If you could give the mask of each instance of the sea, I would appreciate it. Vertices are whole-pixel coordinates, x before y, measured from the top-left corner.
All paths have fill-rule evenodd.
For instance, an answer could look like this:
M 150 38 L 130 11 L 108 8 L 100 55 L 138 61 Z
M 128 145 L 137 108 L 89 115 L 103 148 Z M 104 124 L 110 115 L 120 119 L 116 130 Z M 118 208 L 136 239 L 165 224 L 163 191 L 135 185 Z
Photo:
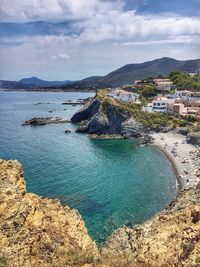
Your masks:
M 36 117 L 60 117 L 69 119 L 82 106 L 63 105 L 62 103 L 68 100 L 75 100 L 93 97 L 95 93 L 65 92 L 7 92 L 0 92 L 0 159 L 16 159 L 20 161 L 24 170 L 28 192 L 32 192 L 44 197 L 60 199 L 62 205 L 77 209 L 83 218 L 90 235 L 98 244 L 102 244 L 113 231 L 119 227 L 126 225 L 131 227 L 144 222 L 168 205 L 177 194 L 176 177 L 173 169 L 166 156 L 157 149 L 151 146 L 142 146 L 138 139 L 120 140 L 90 140 L 87 135 L 74 132 L 79 125 L 69 123 L 40 126 L 20 126 L 24 121 Z M 71 130 L 67 135 L 64 130 Z

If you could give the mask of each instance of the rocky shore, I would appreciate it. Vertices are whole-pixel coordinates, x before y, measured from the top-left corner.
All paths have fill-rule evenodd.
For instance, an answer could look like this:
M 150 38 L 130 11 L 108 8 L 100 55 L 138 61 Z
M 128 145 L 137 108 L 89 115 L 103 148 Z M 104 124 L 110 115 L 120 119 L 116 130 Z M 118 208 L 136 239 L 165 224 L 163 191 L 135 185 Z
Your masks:
M 176 199 L 164 210 L 143 224 L 131 228 L 125 226 L 115 231 L 108 239 L 103 247 L 98 249 L 94 242 L 89 236 L 84 223 L 78 212 L 67 207 L 62 207 L 59 201 L 42 198 L 34 194 L 26 192 L 26 187 L 22 167 L 16 160 L 12 161 L 0 160 L 0 266 L 13 267 L 38 267 L 42 266 L 47 267 L 53 266 L 60 267 L 66 266 L 71 267 L 79 266 L 86 267 L 108 267 L 127 266 L 134 267 L 145 266 L 143 267 L 179 266 L 183 267 L 199 266 L 200 262 L 200 186 L 186 190 L 180 192 Z
M 21 125 L 24 126 L 28 125 L 33 126 L 41 126 L 49 124 L 55 124 L 66 123 L 70 122 L 69 120 L 58 117 L 53 117 L 37 118 L 35 117 L 29 120 L 27 120 Z

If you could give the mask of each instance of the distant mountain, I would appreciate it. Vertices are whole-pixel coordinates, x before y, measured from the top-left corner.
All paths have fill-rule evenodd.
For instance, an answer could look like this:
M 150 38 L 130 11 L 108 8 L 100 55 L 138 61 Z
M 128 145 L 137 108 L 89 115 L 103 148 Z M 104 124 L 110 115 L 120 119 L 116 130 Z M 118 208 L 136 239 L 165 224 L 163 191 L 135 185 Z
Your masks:
M 67 84 L 71 83 L 72 82 L 68 80 L 62 81 L 47 81 L 40 79 L 36 77 L 32 77 L 30 78 L 25 78 L 18 81 L 14 81 L 0 80 L 0 88 L 14 90 L 21 90 L 19 89 L 30 90 L 39 88 L 56 87 L 60 87 Z
M 44 90 L 51 90 L 55 89 L 66 91 L 75 90 L 93 90 L 99 88 L 104 88 L 108 87 L 113 88 L 124 85 L 129 84 L 133 84 L 134 80 L 138 79 L 142 79 L 146 78 L 150 76 L 155 77 L 160 74 L 167 75 L 171 72 L 177 70 L 185 72 L 196 72 L 197 69 L 200 69 L 200 59 L 182 61 L 171 58 L 164 57 L 159 59 L 142 63 L 132 64 L 128 64 L 104 76 L 93 76 L 86 78 L 82 80 L 73 82 L 68 80 L 62 81 L 45 81 L 40 79 L 36 77 L 28 78 L 23 79 L 17 82 L 4 81 L 0 81 L 0 88 L 13 89 L 20 89 L 29 90 L 27 89 L 40 90 L 41 88 Z
M 25 86 L 42 87 L 61 86 L 72 82 L 68 80 L 62 81 L 48 81 L 40 79 L 36 77 L 32 77 L 30 78 L 25 78 L 20 80 L 19 83 L 25 85 Z
M 167 75 L 171 72 L 177 70 L 185 72 L 196 72 L 196 70 L 200 68 L 200 59 L 194 60 L 181 61 L 170 58 L 166 57 L 142 63 L 134 64 L 128 64 L 110 73 L 105 76 L 98 76 L 90 77 L 70 85 L 63 86 L 63 88 L 67 89 L 70 87 L 82 89 L 80 88 L 95 88 L 116 87 L 128 84 L 133 84 L 134 80 L 138 79 L 142 79 L 146 78 L 150 76 L 154 77 L 160 74 Z
M 28 87 L 16 81 L 10 81 L 4 80 L 0 80 L 0 89 L 4 89 L 15 90 L 28 89 Z

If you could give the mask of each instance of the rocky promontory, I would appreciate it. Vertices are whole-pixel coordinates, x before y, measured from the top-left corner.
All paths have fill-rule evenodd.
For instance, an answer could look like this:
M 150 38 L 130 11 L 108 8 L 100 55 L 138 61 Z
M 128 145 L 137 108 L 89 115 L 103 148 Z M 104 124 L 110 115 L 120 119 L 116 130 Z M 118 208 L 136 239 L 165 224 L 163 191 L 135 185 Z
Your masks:
M 100 90 L 96 92 L 96 96 L 79 111 L 72 116 L 71 121 L 74 123 L 79 123 L 77 122 L 87 121 L 87 124 L 78 128 L 76 132 L 81 132 L 90 134 L 105 135 L 119 135 L 127 137 L 130 136 L 137 137 L 142 136 L 145 131 L 144 125 L 133 116 L 135 110 L 137 114 L 137 105 L 122 104 L 122 102 L 115 100 L 107 95 L 108 91 L 106 90 Z
M 58 117 L 51 117 L 37 118 L 35 117 L 29 120 L 27 120 L 21 125 L 24 126 L 28 125 L 33 126 L 41 126 L 49 124 L 56 124 L 65 123 L 69 122 L 69 120 Z
M 132 227 L 125 226 L 115 231 L 108 239 L 103 247 L 98 250 L 95 243 L 89 236 L 84 223 L 78 212 L 67 207 L 63 207 L 58 200 L 54 200 L 43 198 L 31 193 L 27 193 L 22 167 L 18 161 L 14 160 L 10 161 L 0 160 L 0 266 L 7 267 L 65 267 L 63 266 L 74 267 L 78 266 L 87 267 L 153 267 L 170 266 L 183 267 L 200 266 L 200 186 L 181 191 L 175 200 L 165 209 L 143 224 Z

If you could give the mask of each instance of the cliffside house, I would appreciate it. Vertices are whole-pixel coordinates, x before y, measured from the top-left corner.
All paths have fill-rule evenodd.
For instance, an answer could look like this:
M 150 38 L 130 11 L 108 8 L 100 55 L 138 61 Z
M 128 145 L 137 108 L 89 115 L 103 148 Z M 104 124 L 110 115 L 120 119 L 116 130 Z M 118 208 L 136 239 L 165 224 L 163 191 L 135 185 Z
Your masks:
M 143 81 L 141 80 L 135 80 L 134 83 L 134 85 L 143 84 Z
M 126 102 L 134 102 L 138 103 L 140 102 L 139 99 L 139 94 L 134 93 L 132 92 L 128 92 L 124 90 L 120 89 L 115 89 L 108 93 L 108 96 L 110 96 L 114 98 L 115 99 Z
M 152 105 L 154 113 L 155 112 L 163 113 L 167 113 L 169 109 L 169 105 L 173 104 L 175 100 L 173 99 L 168 99 L 167 97 L 163 97 L 161 96 L 162 97 L 157 97 L 153 100 Z
M 179 90 L 181 91 L 176 91 L 174 95 L 174 97 L 175 99 L 188 100 L 189 95 L 193 93 L 192 92 L 187 90 Z
M 176 114 L 185 115 L 187 114 L 187 109 L 183 103 L 176 103 L 176 102 L 168 106 L 168 113 L 170 113 L 174 115 Z
M 173 87 L 173 82 L 169 81 L 161 81 L 156 83 L 157 90 L 162 91 L 170 91 Z

